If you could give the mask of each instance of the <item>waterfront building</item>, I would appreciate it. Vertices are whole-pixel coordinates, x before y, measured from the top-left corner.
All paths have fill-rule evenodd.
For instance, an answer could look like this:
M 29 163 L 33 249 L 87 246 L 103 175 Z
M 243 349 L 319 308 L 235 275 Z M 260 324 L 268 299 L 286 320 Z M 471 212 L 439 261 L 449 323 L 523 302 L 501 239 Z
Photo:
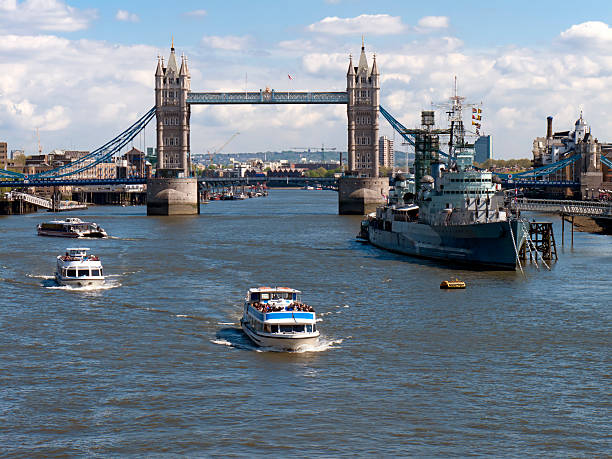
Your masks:
M 13 160 L 18 156 L 22 155 L 25 156 L 25 150 L 23 149 L 12 149 L 9 154 L 9 160 Z
M 483 163 L 489 159 L 492 159 L 492 142 L 490 134 L 485 136 L 480 136 L 475 142 L 474 146 L 475 152 L 474 161 L 477 163 Z
M 393 168 L 395 166 L 394 153 L 394 142 L 386 136 L 381 136 L 379 139 L 379 165 L 383 167 L 389 168 Z
M 0 167 L 6 169 L 8 165 L 8 161 L 9 157 L 8 156 L 8 152 L 7 143 L 5 142 L 0 142 Z
M 537 167 L 554 163 L 570 157 L 579 153 L 581 159 L 550 175 L 548 180 L 564 180 L 580 182 L 582 199 L 597 197 L 601 189 L 612 189 L 612 185 L 609 181 L 608 170 L 601 162 L 601 155 L 612 150 L 612 144 L 606 143 L 601 143 L 592 135 L 590 126 L 585 121 L 581 112 L 579 117 L 575 122 L 573 131 L 567 131 L 553 132 L 553 116 L 548 116 L 547 121 L 547 132 L 546 137 L 537 137 L 533 143 L 533 166 Z

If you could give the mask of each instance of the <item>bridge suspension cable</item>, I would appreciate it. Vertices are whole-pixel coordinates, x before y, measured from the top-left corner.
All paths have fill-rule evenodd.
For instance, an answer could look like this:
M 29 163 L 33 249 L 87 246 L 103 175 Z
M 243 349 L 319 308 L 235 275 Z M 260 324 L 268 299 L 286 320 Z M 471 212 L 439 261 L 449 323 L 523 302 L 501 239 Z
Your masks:
M 379 111 L 383 116 L 399 134 L 403 137 L 406 142 L 412 146 L 415 146 L 413 134 L 408 133 L 408 129 L 404 126 L 397 120 L 386 110 L 381 106 L 379 106 Z M 439 150 L 438 153 L 443 156 L 448 157 L 448 154 L 441 150 Z
M 59 178 L 74 175 L 92 168 L 101 163 L 106 161 L 117 153 L 145 128 L 155 115 L 155 107 L 153 107 L 132 125 L 127 129 L 107 143 L 78 159 L 69 163 L 50 170 L 31 175 L 0 169 L 0 177 L 14 179 L 42 179 Z

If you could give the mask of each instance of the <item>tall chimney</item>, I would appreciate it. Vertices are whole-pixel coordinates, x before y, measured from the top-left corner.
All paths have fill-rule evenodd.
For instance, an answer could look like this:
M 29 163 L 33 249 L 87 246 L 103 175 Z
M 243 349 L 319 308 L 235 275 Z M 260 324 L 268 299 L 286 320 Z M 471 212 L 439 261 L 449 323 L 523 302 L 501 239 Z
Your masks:
M 547 135 L 546 137 L 550 139 L 551 138 L 553 137 L 553 133 L 552 126 L 553 118 L 552 116 L 548 116 L 547 119 Z

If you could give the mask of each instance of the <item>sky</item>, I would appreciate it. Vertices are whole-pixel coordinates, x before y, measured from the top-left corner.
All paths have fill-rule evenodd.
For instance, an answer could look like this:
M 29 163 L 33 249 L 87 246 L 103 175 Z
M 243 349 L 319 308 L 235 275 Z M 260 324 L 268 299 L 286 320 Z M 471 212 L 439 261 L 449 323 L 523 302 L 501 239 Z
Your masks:
M 546 133 L 546 116 L 554 116 L 554 130 L 571 130 L 582 109 L 596 139 L 612 143 L 612 2 L 559 0 L 468 2 L 436 0 L 430 2 L 338 0 L 280 1 L 169 1 L 0 0 L 0 141 L 7 141 L 9 149 L 25 149 L 26 154 L 37 154 L 37 128 L 43 152 L 59 149 L 92 150 L 113 138 L 154 105 L 154 74 L 159 54 L 167 59 L 172 36 L 177 54 L 188 56 L 192 91 L 236 91 L 264 89 L 334 91 L 345 91 L 349 54 L 358 57 L 363 35 L 369 65 L 375 53 L 381 77 L 381 105 L 407 127 L 417 126 L 423 109 L 437 109 L 437 123 L 445 126 L 444 104 L 453 92 L 453 80 L 456 75 L 459 93 L 472 103 L 482 104 L 482 134 L 491 134 L 494 158 L 530 158 L 533 139 Z M 342 105 L 316 106 L 300 105 L 248 106 L 193 106 L 191 118 L 191 154 L 213 152 L 239 131 L 222 152 L 280 151 L 295 148 L 331 147 L 346 151 L 346 107 Z M 139 149 L 155 145 L 154 123 L 132 142 Z M 380 134 L 395 138 L 398 149 L 406 149 L 382 116 Z

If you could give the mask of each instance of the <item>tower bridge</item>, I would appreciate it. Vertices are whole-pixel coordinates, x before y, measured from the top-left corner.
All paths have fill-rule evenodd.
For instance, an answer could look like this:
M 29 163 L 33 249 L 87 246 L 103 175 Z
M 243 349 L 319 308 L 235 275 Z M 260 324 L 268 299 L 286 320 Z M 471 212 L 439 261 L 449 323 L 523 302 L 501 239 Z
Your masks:
M 352 57 L 349 57 L 346 91 L 297 92 L 277 91 L 268 88 L 259 91 L 229 92 L 191 92 L 191 79 L 187 58 L 182 55 L 179 67 L 173 43 L 167 64 L 159 57 L 155 74 L 155 112 L 157 124 L 157 140 L 158 162 L 157 177 L 148 183 L 148 214 L 195 213 L 199 210 L 196 179 L 190 178 L 190 127 L 191 105 L 252 104 L 258 105 L 281 104 L 343 104 L 347 106 L 347 124 L 348 170 L 345 177 L 339 180 L 339 213 L 363 214 L 382 202 L 388 191 L 388 178 L 379 178 L 378 148 L 380 76 L 374 55 L 372 66 L 368 65 L 363 42 L 357 67 L 353 65 Z

